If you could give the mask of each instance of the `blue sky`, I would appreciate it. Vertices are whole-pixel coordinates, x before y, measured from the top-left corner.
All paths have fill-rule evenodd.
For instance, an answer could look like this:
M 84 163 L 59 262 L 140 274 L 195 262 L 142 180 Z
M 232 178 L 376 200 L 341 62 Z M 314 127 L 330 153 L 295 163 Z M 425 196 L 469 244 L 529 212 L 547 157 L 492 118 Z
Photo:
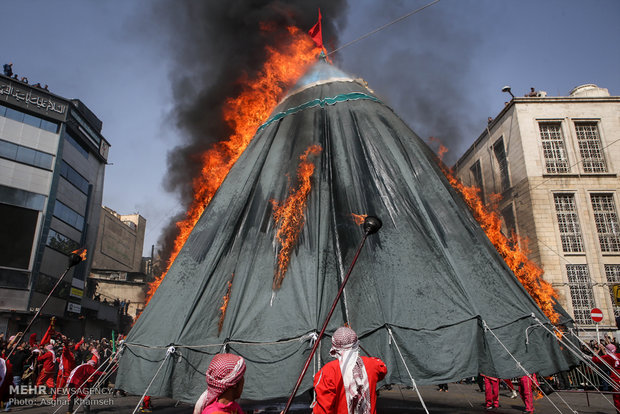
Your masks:
M 620 0 L 442 0 L 437 4 L 337 53 L 336 64 L 346 71 L 360 77 L 424 139 L 436 134 L 449 146 L 452 157 L 457 157 L 482 133 L 488 116 L 496 116 L 509 97 L 500 91 L 503 85 L 511 85 L 515 96 L 523 96 L 532 86 L 553 96 L 566 95 L 576 86 L 590 82 L 606 88 L 615 96 L 620 95 Z M 169 116 L 173 110 L 170 71 L 174 68 L 166 50 L 166 32 L 153 37 L 160 27 L 148 18 L 151 2 L 147 0 L 21 0 L 2 2 L 1 63 L 13 62 L 14 72 L 36 83 L 48 84 L 51 91 L 67 98 L 80 98 L 103 122 L 103 134 L 112 145 L 105 179 L 104 204 L 122 214 L 139 213 L 148 220 L 144 253 L 150 255 L 150 248 L 171 216 L 182 210 L 174 195 L 163 190 L 162 180 L 166 172 L 166 153 L 182 141 Z M 352 0 L 341 27 L 340 44 L 346 43 L 429 2 L 397 0 L 386 1 Z

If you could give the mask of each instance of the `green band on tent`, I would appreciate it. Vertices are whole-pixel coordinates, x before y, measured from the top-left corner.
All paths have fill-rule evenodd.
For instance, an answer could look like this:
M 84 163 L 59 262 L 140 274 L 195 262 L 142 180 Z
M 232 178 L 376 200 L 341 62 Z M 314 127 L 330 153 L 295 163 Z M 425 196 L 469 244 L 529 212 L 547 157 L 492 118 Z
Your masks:
M 257 131 L 258 132 L 273 122 L 283 118 L 288 115 L 296 113 L 305 109 L 318 106 L 323 107 L 326 105 L 333 105 L 340 102 L 363 99 L 366 99 L 379 102 L 378 98 L 359 92 L 351 92 L 353 93 L 341 94 L 333 97 L 320 99 L 315 99 L 295 107 L 287 109 L 286 111 L 277 113 L 260 126 Z

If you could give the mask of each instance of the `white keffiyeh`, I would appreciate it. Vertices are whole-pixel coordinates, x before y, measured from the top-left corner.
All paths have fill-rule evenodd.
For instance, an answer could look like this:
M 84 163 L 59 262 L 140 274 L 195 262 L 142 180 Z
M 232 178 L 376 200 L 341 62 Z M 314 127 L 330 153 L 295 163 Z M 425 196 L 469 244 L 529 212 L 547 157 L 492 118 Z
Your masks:
M 347 327 L 340 327 L 334 334 L 332 338 L 332 347 L 329 354 L 338 359 L 343 381 L 345 391 L 348 410 L 349 414 L 369 414 L 371 410 L 370 394 L 368 376 L 362 360 L 359 356 L 359 342 L 356 333 L 351 329 Z

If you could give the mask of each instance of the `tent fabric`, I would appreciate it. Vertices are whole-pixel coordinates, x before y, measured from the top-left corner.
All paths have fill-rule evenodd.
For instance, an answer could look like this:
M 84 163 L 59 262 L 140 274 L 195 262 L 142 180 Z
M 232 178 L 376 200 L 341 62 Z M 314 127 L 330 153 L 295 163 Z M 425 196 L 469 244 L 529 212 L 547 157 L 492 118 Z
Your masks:
M 410 384 L 407 367 L 418 384 L 444 383 L 483 373 L 504 378 L 524 375 L 504 347 L 529 371 L 548 374 L 569 368 L 556 339 L 533 320 L 549 322 L 495 250 L 459 195 L 450 187 L 428 146 L 385 104 L 365 86 L 320 61 L 288 97 L 281 102 L 231 170 L 193 230 L 154 296 L 128 335 L 120 363 L 117 387 L 140 395 L 161 367 L 148 393 L 193 402 L 205 388 L 204 374 L 212 357 L 219 352 L 232 352 L 246 358 L 247 366 L 244 398 L 259 400 L 289 396 L 311 348 L 310 334 L 318 332 L 364 233 L 351 214 L 372 214 L 384 221 L 381 231 L 369 236 L 346 287 L 346 299 L 335 310 L 314 366 L 328 361 L 330 335 L 346 322 L 356 331 L 365 350 L 387 362 L 386 383 Z M 282 203 L 295 185 L 299 158 L 310 146 L 319 144 L 323 151 L 307 159 L 315 165 L 302 228 L 280 290 L 272 291 L 278 250 L 272 200 Z M 230 295 L 221 332 L 217 332 L 223 303 L 231 279 Z M 310 390 L 313 375 L 308 372 L 299 391 Z M 176 352 L 164 361 L 167 349 L 174 344 Z M 405 358 L 406 368 L 395 345 Z

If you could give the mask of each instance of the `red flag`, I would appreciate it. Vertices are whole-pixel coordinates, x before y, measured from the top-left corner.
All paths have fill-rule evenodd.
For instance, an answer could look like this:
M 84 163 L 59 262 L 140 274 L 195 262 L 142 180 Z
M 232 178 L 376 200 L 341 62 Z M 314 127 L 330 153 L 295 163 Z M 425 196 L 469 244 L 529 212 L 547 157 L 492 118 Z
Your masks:
M 323 47 L 322 33 L 321 22 L 321 13 L 319 8 L 318 13 L 318 20 L 316 24 L 309 30 L 309 34 L 318 47 L 322 49 Z

